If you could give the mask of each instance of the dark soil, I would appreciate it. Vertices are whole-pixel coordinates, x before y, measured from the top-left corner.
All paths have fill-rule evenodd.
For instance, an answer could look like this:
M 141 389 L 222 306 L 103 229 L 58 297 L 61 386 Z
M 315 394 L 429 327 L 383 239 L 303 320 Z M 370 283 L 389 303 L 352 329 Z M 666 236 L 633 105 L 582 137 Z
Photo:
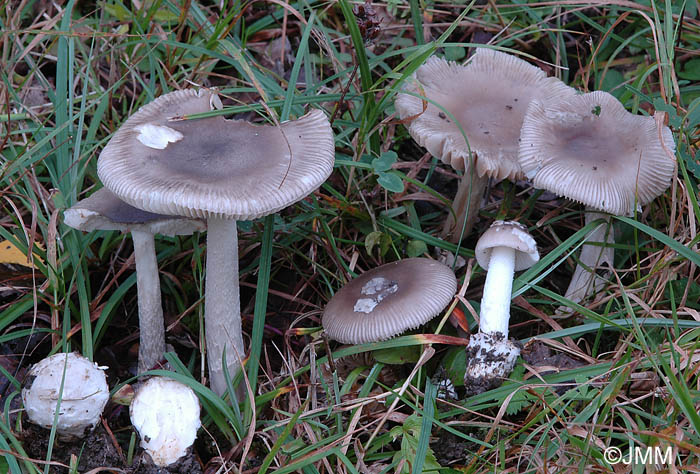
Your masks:
M 440 430 L 436 434 L 435 440 L 431 442 L 430 446 L 433 451 L 438 462 L 442 466 L 449 466 L 455 468 L 467 464 L 471 461 L 473 456 L 479 450 L 479 445 L 475 443 L 467 441 L 449 432 Z M 471 437 L 478 438 L 483 437 L 483 433 L 470 433 Z
M 202 467 L 191 451 L 188 455 L 184 456 L 174 463 L 166 467 L 159 467 L 154 465 L 149 455 L 144 452 L 135 460 L 131 470 L 127 472 L 138 474 L 200 474 L 203 472 Z
M 202 474 L 202 466 L 191 452 L 168 467 L 161 468 L 154 465 L 149 455 L 137 447 L 135 459 L 130 467 L 126 465 L 125 454 L 120 454 L 103 426 L 99 425 L 83 439 L 73 441 L 57 440 L 52 451 L 51 459 L 53 463 L 61 463 L 50 467 L 49 472 L 59 474 L 70 472 L 68 467 L 60 467 L 70 465 L 71 456 L 75 455 L 78 460 L 77 471 L 82 473 L 98 468 L 106 472 L 133 474 Z M 42 460 L 46 458 L 50 431 L 26 422 L 25 428 L 21 435 L 24 447 L 29 457 L 36 460 Z
M 119 472 L 125 468 L 125 460 L 121 458 L 105 429 L 99 426 L 85 438 L 74 441 L 65 441 L 57 440 L 53 448 L 51 460 L 69 467 L 72 454 L 78 458 L 78 472 L 85 472 L 97 468 L 115 468 L 114 472 Z M 21 436 L 24 441 L 23 445 L 30 458 L 37 459 L 45 459 L 48 451 L 50 431 L 26 422 Z M 69 469 L 54 465 L 48 471 L 52 473 L 66 473 Z

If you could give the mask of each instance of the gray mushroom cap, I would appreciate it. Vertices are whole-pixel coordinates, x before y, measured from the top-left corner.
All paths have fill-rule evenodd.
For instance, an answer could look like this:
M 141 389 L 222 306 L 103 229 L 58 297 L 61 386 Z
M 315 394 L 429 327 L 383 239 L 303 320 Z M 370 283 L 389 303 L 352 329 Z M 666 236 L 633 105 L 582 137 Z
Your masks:
M 182 116 L 210 111 L 216 94 L 206 91 L 183 90 L 167 94 L 144 106 L 131 116 L 114 135 L 102 152 L 98 161 L 98 173 L 104 184 L 123 200 L 136 207 L 152 212 L 193 217 L 247 220 L 273 213 L 303 198 L 319 186 L 331 173 L 334 160 L 334 141 L 328 118 L 319 110 L 313 110 L 296 120 L 285 122 L 278 126 L 254 125 L 244 121 L 227 120 L 220 116 L 207 118 L 182 120 Z
M 134 207 L 121 200 L 106 188 L 102 188 L 87 198 L 80 201 L 64 212 L 64 223 L 76 229 L 88 232 L 96 230 L 116 230 L 124 232 L 130 232 L 134 230 L 147 232 L 152 234 L 173 235 L 189 235 L 198 231 L 204 231 L 206 227 L 205 223 L 201 220 L 151 213 Z
M 385 340 L 426 323 L 446 307 L 453 297 L 457 289 L 456 277 L 450 268 L 439 262 L 424 258 L 410 258 L 380 266 L 364 273 L 347 284 L 336 293 L 326 306 L 322 319 L 322 324 L 328 336 L 342 343 L 357 344 Z
M 487 175 L 496 179 L 515 179 L 523 176 L 518 161 L 518 142 L 520 130 L 527 107 L 531 100 L 539 98 L 569 97 L 575 94 L 575 90 L 553 77 L 547 77 L 544 71 L 515 56 L 480 47 L 465 66 L 433 56 L 416 71 L 415 80 L 404 89 L 414 94 L 421 95 L 442 106 L 455 117 L 463 129 L 472 152 L 477 155 L 476 170 L 479 176 Z M 469 155 L 467 145 L 459 126 L 437 106 L 429 102 L 424 112 L 422 99 L 413 95 L 399 94 L 396 100 L 396 107 L 401 119 L 411 118 L 409 129 L 411 136 L 431 153 L 456 169 L 464 169 Z
M 519 223 L 514 221 L 494 221 L 490 228 L 481 236 L 475 248 L 475 256 L 480 266 L 488 271 L 490 262 L 492 249 L 498 247 L 507 247 L 515 250 L 515 257 L 514 270 L 519 271 L 529 268 L 539 260 L 539 255 L 536 243 L 533 237 L 528 232 L 526 227 Z
M 628 112 L 614 96 L 602 91 L 596 91 L 562 100 L 542 102 L 535 100 L 530 104 L 522 127 L 519 160 L 525 174 L 536 187 L 548 190 L 582 203 L 594 209 L 618 215 L 627 215 L 635 212 L 634 204 L 644 205 L 663 192 L 670 184 L 675 168 L 675 143 L 670 129 L 664 126 L 659 132 L 654 118 L 635 115 Z

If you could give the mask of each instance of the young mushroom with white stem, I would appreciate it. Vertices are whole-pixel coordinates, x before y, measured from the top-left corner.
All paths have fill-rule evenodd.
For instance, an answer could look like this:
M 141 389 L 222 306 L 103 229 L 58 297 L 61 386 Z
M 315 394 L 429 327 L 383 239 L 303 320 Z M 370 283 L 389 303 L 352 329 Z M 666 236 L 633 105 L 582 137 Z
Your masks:
M 154 234 L 171 235 L 190 235 L 195 232 L 205 230 L 205 224 L 202 220 L 150 213 L 129 205 L 121 200 L 105 187 L 86 198 L 80 201 L 64 212 L 64 223 L 73 228 L 88 232 L 99 230 L 115 230 L 131 233 L 134 247 L 134 262 L 136 267 L 140 340 L 139 341 L 138 374 L 157 366 L 166 350 L 164 322 Z
M 207 252 L 205 290 L 205 326 L 208 364 L 212 390 L 221 395 L 226 389 L 224 369 L 234 376 L 245 355 L 241 325 L 238 268 L 237 220 L 252 220 L 278 211 L 304 198 L 321 185 L 332 172 L 335 152 L 333 135 L 328 119 L 321 110 L 313 110 L 295 120 L 284 122 L 278 126 L 256 125 L 241 120 L 227 120 L 220 116 L 188 120 L 188 115 L 211 111 L 217 95 L 209 91 L 182 90 L 167 94 L 144 106 L 127 120 L 114 135 L 98 159 L 98 173 L 103 183 L 121 199 L 138 208 L 157 213 L 203 218 L 207 221 Z M 222 362 L 225 352 L 227 368 Z
M 533 101 L 528 108 L 522 127 L 519 160 L 525 174 L 535 186 L 582 203 L 586 206 L 585 221 L 586 225 L 601 217 L 609 222 L 596 227 L 587 238 L 587 242 L 602 242 L 602 246 L 584 245 L 565 297 L 578 304 L 587 295 L 596 294 L 607 281 L 595 273 L 595 268 L 606 268 L 604 264 L 613 265 L 614 249 L 609 245 L 614 243 L 613 231 L 610 225 L 610 217 L 600 212 L 616 215 L 632 215 L 639 207 L 648 203 L 667 189 L 675 172 L 675 143 L 671 130 L 663 124 L 663 114 L 653 117 L 630 114 L 612 94 L 597 91 L 562 100 Z M 569 313 L 569 308 L 559 308 Z
M 514 221 L 495 221 L 492 225 L 480 238 L 475 249 L 475 256 L 480 266 L 487 270 L 479 314 L 479 333 L 471 335 L 466 351 L 467 363 L 464 381 L 468 393 L 480 393 L 499 385 L 506 376 L 512 371 L 520 351 L 508 338 L 512 285 L 514 272 L 529 268 L 540 260 L 535 241 L 524 226 Z
M 518 144 L 521 126 L 529 103 L 538 98 L 565 98 L 575 95 L 575 90 L 554 77 L 547 77 L 544 71 L 515 56 L 486 48 L 479 48 L 466 64 L 462 65 L 434 56 L 428 59 L 416 72 L 414 81 L 409 81 L 403 93 L 397 95 L 395 106 L 401 120 L 410 120 L 408 128 L 412 137 L 432 154 L 457 170 L 464 170 L 453 205 L 457 221 L 449 215 L 442 236 L 449 235 L 451 242 L 458 242 L 464 225 L 466 237 L 476 219 L 488 178 L 513 180 L 523 177 L 518 160 Z M 470 160 L 469 150 L 475 158 Z

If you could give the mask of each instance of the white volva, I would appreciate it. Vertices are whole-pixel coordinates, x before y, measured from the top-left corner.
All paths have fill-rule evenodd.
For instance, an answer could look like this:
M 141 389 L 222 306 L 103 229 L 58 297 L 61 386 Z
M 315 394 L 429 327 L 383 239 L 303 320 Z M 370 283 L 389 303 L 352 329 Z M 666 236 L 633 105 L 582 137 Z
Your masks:
M 143 386 L 138 389 L 130 408 L 130 415 L 132 424 L 139 434 L 141 438 L 140 446 L 149 454 L 156 465 L 162 467 L 170 465 L 186 454 L 188 449 L 193 443 L 200 425 L 200 407 L 198 399 L 191 388 L 175 380 L 163 377 L 154 377 L 145 382 Z
M 56 430 L 61 438 L 78 438 L 83 436 L 87 430 L 93 429 L 99 421 L 103 410 L 109 398 L 109 393 L 104 370 L 86 358 L 76 353 L 59 353 L 46 358 L 34 365 L 29 374 L 31 382 L 22 391 L 22 398 L 26 412 L 31 422 L 48 429 L 53 426 L 56 409 L 60 401 Z M 61 381 L 64 387 L 61 392 Z

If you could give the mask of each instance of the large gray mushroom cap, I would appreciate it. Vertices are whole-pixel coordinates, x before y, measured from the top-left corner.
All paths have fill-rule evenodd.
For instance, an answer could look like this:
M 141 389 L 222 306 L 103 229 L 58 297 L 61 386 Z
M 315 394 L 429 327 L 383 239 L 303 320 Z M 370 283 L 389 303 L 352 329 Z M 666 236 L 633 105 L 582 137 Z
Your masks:
M 332 338 L 342 343 L 357 344 L 385 340 L 426 323 L 444 309 L 456 293 L 457 283 L 455 276 L 451 269 L 445 265 L 436 261 L 424 258 L 411 258 L 383 265 L 368 271 L 351 281 L 336 293 L 325 308 L 322 321 L 326 333 Z
M 103 183 L 119 197 L 135 207 L 156 213 L 194 217 L 247 220 L 273 213 L 303 198 L 320 185 L 331 174 L 334 158 L 334 141 L 329 121 L 320 110 L 314 110 L 296 120 L 283 123 L 279 126 L 254 125 L 244 121 L 227 120 L 220 116 L 207 118 L 181 120 L 184 115 L 208 112 L 216 96 L 208 91 L 181 90 L 164 95 L 144 106 L 127 120 L 114 135 L 102 152 L 98 161 L 98 173 Z
M 480 47 L 465 66 L 433 56 L 416 71 L 415 81 L 407 86 L 405 91 L 424 96 L 432 102 L 439 104 L 456 118 L 464 131 L 472 151 L 477 155 L 476 170 L 479 176 L 487 175 L 496 179 L 515 179 L 523 176 L 517 161 L 520 129 L 529 103 L 534 99 L 565 97 L 574 95 L 575 91 L 555 78 L 549 77 L 540 69 L 514 56 Z M 437 106 L 429 102 L 424 112 L 422 98 L 407 94 L 398 94 L 396 101 L 396 108 L 402 120 L 412 117 L 409 129 L 411 136 L 431 153 L 456 169 L 464 169 L 469 155 L 467 145 L 459 126 Z
M 659 130 L 653 117 L 630 114 L 615 97 L 605 92 L 597 91 L 561 100 L 543 102 L 534 100 L 529 107 L 522 128 L 519 160 L 525 174 L 536 187 L 548 190 L 582 203 L 594 209 L 618 215 L 627 215 L 635 212 L 634 204 L 645 205 L 669 187 L 675 168 L 675 143 L 670 129 L 664 126 Z
M 116 230 L 124 232 L 130 232 L 134 230 L 147 232 L 152 234 L 173 235 L 189 235 L 197 231 L 204 231 L 206 227 L 204 222 L 200 220 L 152 213 L 134 207 L 121 200 L 106 188 L 102 188 L 87 198 L 83 199 L 64 212 L 64 223 L 76 229 L 88 232 L 96 230 Z

